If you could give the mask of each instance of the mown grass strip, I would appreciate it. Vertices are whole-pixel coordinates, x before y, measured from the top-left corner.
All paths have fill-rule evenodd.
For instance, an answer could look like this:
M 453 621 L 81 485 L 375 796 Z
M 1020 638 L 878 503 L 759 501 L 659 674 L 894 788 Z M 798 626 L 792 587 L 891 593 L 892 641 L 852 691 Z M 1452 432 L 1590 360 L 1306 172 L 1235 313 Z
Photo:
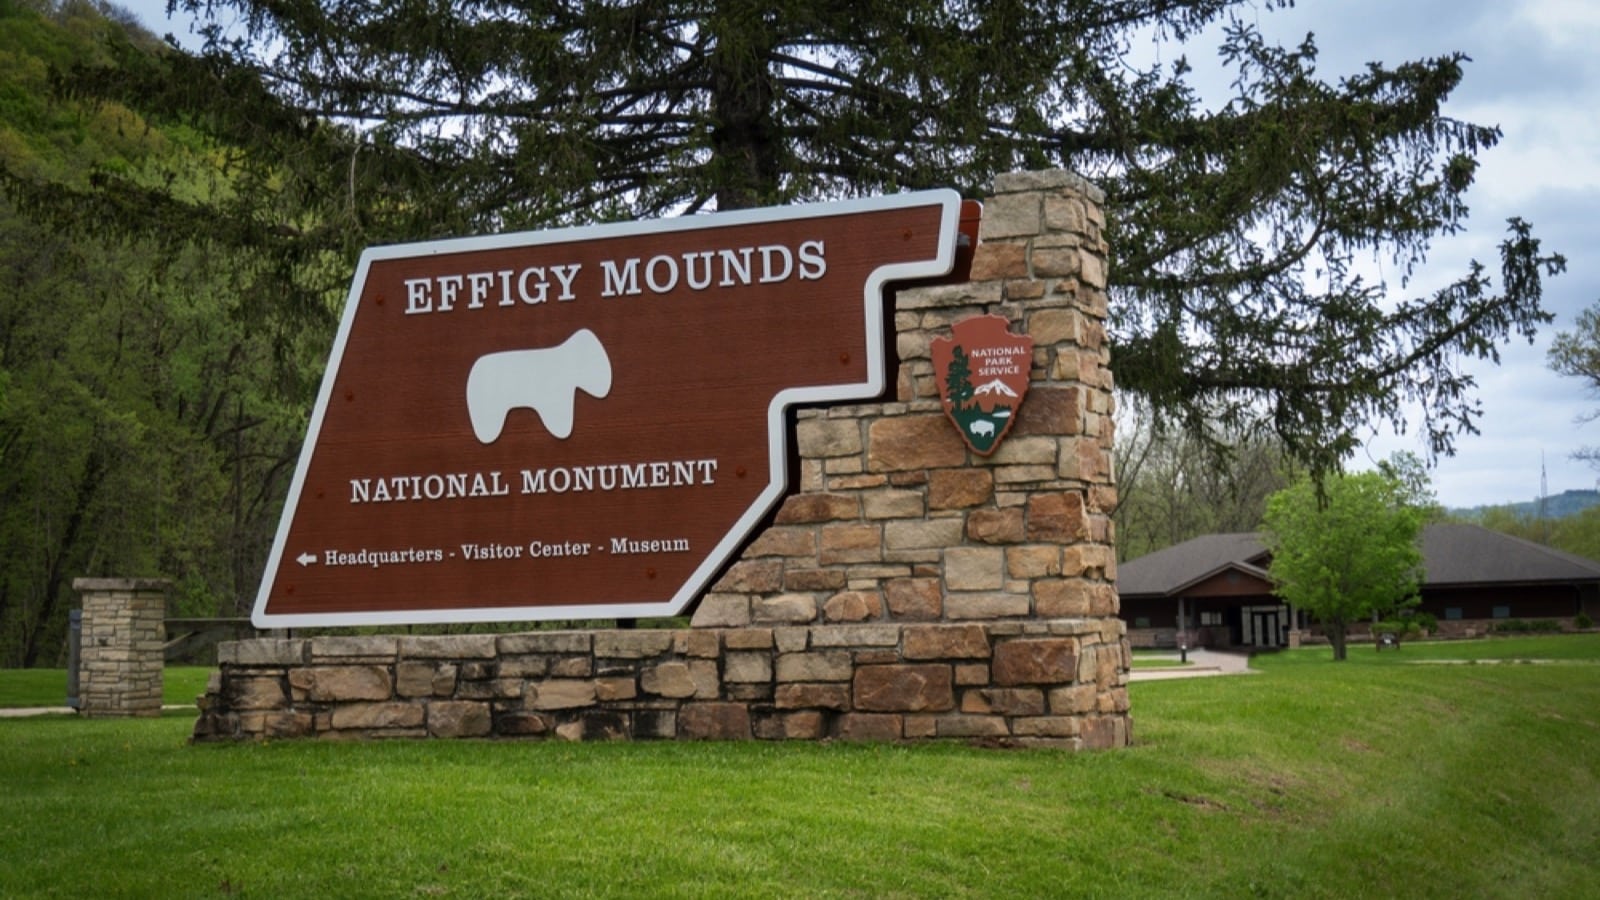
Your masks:
M 1257 658 L 1262 675 L 1134 684 L 1135 747 L 1106 753 L 1007 752 L 953 745 L 421 742 L 187 746 L 188 718 L 109 722 L 59 719 L 0 722 L 0 845 L 8 849 L 0 896 L 403 896 L 930 897 L 1051 896 L 1512 897 L 1589 895 L 1600 870 L 1600 668 L 1585 666 L 1415 666 L 1391 661 L 1407 649 L 1345 664 L 1326 662 L 1326 648 Z M 1600 658 L 1600 643 L 1506 648 L 1520 657 Z
M 1131 668 L 1138 669 L 1180 668 L 1193 665 L 1193 663 L 1184 659 L 1175 651 L 1140 648 L 1131 651 Z
M 0 709 L 13 708 L 61 707 L 67 703 L 67 671 L 62 669 L 0 669 Z M 170 705 L 182 705 L 193 704 L 197 696 L 203 693 L 211 671 L 209 667 L 191 666 L 169 666 L 163 670 L 163 703 Z

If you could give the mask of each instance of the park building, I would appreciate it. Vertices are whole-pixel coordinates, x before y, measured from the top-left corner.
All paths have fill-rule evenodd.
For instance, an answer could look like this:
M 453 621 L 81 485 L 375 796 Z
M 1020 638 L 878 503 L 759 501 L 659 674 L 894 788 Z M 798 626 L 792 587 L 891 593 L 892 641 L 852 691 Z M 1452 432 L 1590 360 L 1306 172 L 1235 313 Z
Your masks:
M 1208 534 L 1120 564 L 1117 578 L 1121 612 L 1133 647 L 1191 647 L 1269 649 L 1322 640 L 1317 621 L 1273 594 L 1269 552 L 1258 533 Z M 1437 637 L 1473 637 L 1520 627 L 1570 630 L 1582 622 L 1600 618 L 1600 563 L 1474 525 L 1441 523 L 1425 527 L 1422 536 L 1424 577 L 1415 613 L 1434 617 Z M 1358 641 L 1370 633 L 1367 623 L 1353 623 L 1350 636 Z

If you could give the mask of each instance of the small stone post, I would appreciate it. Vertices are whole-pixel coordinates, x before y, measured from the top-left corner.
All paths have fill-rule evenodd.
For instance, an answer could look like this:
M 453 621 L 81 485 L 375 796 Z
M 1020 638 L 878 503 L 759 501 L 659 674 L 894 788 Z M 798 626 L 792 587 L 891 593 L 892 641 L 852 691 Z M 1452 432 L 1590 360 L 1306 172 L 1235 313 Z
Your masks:
M 83 613 L 79 670 L 80 714 L 91 717 L 159 716 L 162 705 L 166 599 L 171 583 L 160 579 L 82 578 L 73 581 L 74 590 L 80 594 Z

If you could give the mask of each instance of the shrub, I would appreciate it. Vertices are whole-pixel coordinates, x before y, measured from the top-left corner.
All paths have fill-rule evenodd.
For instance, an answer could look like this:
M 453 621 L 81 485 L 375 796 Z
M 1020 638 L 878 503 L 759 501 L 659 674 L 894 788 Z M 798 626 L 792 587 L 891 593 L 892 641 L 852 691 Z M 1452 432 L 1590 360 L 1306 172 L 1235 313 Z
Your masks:
M 1583 630 L 1587 630 L 1594 627 L 1594 623 L 1591 617 L 1586 612 L 1581 612 L 1574 618 L 1574 626 L 1578 629 Z
M 1381 635 L 1387 633 L 1395 635 L 1397 641 L 1402 642 L 1420 637 L 1420 625 L 1412 618 L 1382 621 L 1373 624 L 1371 630 L 1375 641 L 1381 640 Z
M 1509 634 L 1546 633 L 1560 632 L 1563 628 L 1558 620 L 1548 619 L 1527 620 L 1509 619 L 1494 624 L 1491 630 L 1495 633 Z

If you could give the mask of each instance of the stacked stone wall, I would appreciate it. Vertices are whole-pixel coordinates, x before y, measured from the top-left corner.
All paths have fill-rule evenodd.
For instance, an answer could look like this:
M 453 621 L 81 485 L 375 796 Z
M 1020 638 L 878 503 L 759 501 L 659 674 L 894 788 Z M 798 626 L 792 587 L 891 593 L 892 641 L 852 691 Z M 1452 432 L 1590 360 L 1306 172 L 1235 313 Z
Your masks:
M 797 411 L 798 485 L 766 527 L 699 603 L 689 631 L 552 632 L 463 638 L 332 638 L 223 645 L 219 677 L 206 698 L 197 736 L 345 735 L 899 739 L 970 737 L 1077 747 L 1114 747 L 1128 742 L 1127 644 L 1114 583 L 1111 378 L 1105 341 L 1106 257 L 1101 192 L 1069 172 L 1002 175 L 986 202 L 969 281 L 901 288 L 895 297 L 895 395 L 886 401 Z M 977 315 L 999 315 L 1034 341 L 1030 386 L 1009 435 L 988 458 L 971 452 L 943 411 L 929 346 L 956 323 Z
M 323 637 L 225 643 L 218 675 L 202 701 L 196 739 L 274 738 L 481 737 L 584 739 L 851 739 L 982 738 L 1023 746 L 1110 748 L 1127 742 L 1125 691 L 1109 690 L 1128 665 L 1119 635 L 1085 619 L 1045 623 L 872 625 L 680 630 L 554 631 L 504 635 Z

